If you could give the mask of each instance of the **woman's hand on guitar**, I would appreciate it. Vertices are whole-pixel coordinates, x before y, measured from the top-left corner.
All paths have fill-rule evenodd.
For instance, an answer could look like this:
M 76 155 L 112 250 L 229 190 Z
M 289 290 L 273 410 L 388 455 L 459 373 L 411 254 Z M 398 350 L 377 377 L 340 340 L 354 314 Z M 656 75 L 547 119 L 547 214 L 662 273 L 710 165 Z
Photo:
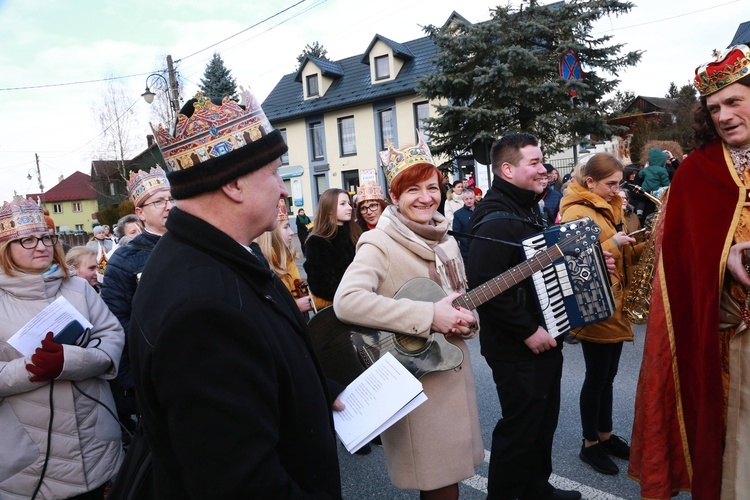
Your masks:
M 452 303 L 461 293 L 453 293 L 433 304 L 433 320 L 431 329 L 447 336 L 454 335 L 468 335 L 475 320 L 472 312 L 464 308 L 455 307 Z

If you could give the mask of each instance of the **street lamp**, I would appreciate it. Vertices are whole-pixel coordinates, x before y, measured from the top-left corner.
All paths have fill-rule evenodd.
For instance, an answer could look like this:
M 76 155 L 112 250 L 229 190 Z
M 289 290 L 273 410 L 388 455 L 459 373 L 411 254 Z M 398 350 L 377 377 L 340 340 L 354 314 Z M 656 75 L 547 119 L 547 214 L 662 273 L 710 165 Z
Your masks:
M 165 77 L 157 73 L 149 75 L 146 80 L 146 85 L 145 92 L 141 95 L 148 104 L 152 103 L 156 94 L 151 91 L 149 87 L 149 80 L 153 77 L 161 79 L 164 83 L 169 101 L 170 105 L 170 120 L 173 120 L 175 115 L 180 111 L 177 109 L 178 103 L 173 98 L 173 90 Z

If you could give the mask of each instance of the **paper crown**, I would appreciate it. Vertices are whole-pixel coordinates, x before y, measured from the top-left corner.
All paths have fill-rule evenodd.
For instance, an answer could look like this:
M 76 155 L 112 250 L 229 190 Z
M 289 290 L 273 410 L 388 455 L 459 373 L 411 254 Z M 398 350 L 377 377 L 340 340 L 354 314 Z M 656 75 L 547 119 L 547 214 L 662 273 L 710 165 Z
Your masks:
M 47 232 L 47 225 L 43 211 L 44 210 L 32 200 L 28 200 L 16 195 L 10 203 L 5 202 L 0 210 L 0 242 L 22 238 L 31 234 L 39 232 Z
M 144 169 L 136 172 L 131 172 L 127 185 L 128 193 L 131 200 L 136 207 L 142 206 L 147 199 L 157 192 L 170 190 L 169 182 L 163 169 L 157 165 L 147 173 Z
M 287 208 L 285 200 L 281 199 L 280 199 L 278 203 L 278 215 L 277 217 L 279 222 L 285 221 L 289 219 Z
M 365 201 L 380 200 L 385 200 L 382 187 L 374 181 L 368 181 L 361 184 L 357 189 L 357 204 L 361 203 Z
M 418 143 L 414 145 L 407 146 L 401 149 L 395 148 L 389 140 L 387 151 L 380 152 L 381 163 L 385 172 L 389 186 L 398 174 L 411 167 L 418 164 L 426 163 L 434 166 L 434 162 L 428 146 L 423 140 L 420 133 Z
M 258 102 L 251 93 L 243 90 L 241 96 L 244 102 L 244 107 L 225 96 L 219 105 L 214 103 L 200 92 L 185 104 L 179 114 L 173 136 L 161 126 L 157 129 L 153 128 L 155 139 L 166 162 L 172 197 L 178 200 L 188 198 L 219 189 L 223 185 L 239 177 L 257 170 L 281 157 L 288 149 L 281 133 L 273 129 Z
M 707 63 L 697 68 L 696 67 L 694 85 L 702 96 L 707 96 L 714 93 L 746 76 L 750 75 L 750 48 L 746 45 L 735 45 L 726 50 L 722 53 L 716 55 L 716 60 Z

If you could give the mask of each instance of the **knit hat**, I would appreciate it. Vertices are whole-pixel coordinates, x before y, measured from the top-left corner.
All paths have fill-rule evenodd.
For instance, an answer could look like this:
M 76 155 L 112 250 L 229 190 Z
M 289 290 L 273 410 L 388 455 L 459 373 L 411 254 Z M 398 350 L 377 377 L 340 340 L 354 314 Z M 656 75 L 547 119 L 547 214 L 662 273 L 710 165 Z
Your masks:
M 99 225 L 93 228 L 93 235 L 95 235 L 100 234 L 105 232 L 103 226 Z
M 554 170 L 554 166 L 550 164 L 546 163 L 543 164 L 548 174 L 552 172 Z
M 272 128 L 259 103 L 250 92 L 246 91 L 242 94 L 245 104 L 244 108 L 225 96 L 221 102 L 214 102 L 200 92 L 182 107 L 173 134 L 160 126 L 157 130 L 152 126 L 155 138 L 169 170 L 168 177 L 171 187 L 171 195 L 176 199 L 183 199 L 219 189 L 223 185 L 239 177 L 257 170 L 282 156 L 288 149 L 280 132 Z
M 668 157 L 666 153 L 664 153 L 661 149 L 657 148 L 650 148 L 648 155 L 648 162 L 650 166 L 655 166 L 664 167 L 666 163 Z
M 42 208 L 37 205 L 33 200 L 24 198 L 16 195 L 10 203 L 5 202 L 0 210 L 0 242 L 22 238 L 36 232 L 47 232 L 47 227 Z

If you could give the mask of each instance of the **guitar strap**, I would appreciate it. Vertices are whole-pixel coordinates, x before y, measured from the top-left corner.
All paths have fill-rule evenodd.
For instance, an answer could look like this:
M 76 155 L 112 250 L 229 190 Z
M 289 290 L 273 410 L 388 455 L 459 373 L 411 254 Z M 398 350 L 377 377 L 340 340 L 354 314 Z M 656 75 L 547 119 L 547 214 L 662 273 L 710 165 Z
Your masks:
M 513 213 L 504 211 L 496 211 L 488 214 L 478 221 L 472 228 L 470 234 L 451 230 L 447 231 L 449 235 L 457 235 L 467 237 L 473 239 L 477 239 L 520 247 L 525 246 L 517 242 L 513 242 L 477 235 L 475 234 L 479 227 L 483 224 L 490 221 L 503 219 L 508 220 L 514 220 L 531 225 L 538 229 L 543 230 L 547 228 L 529 219 L 521 217 Z

